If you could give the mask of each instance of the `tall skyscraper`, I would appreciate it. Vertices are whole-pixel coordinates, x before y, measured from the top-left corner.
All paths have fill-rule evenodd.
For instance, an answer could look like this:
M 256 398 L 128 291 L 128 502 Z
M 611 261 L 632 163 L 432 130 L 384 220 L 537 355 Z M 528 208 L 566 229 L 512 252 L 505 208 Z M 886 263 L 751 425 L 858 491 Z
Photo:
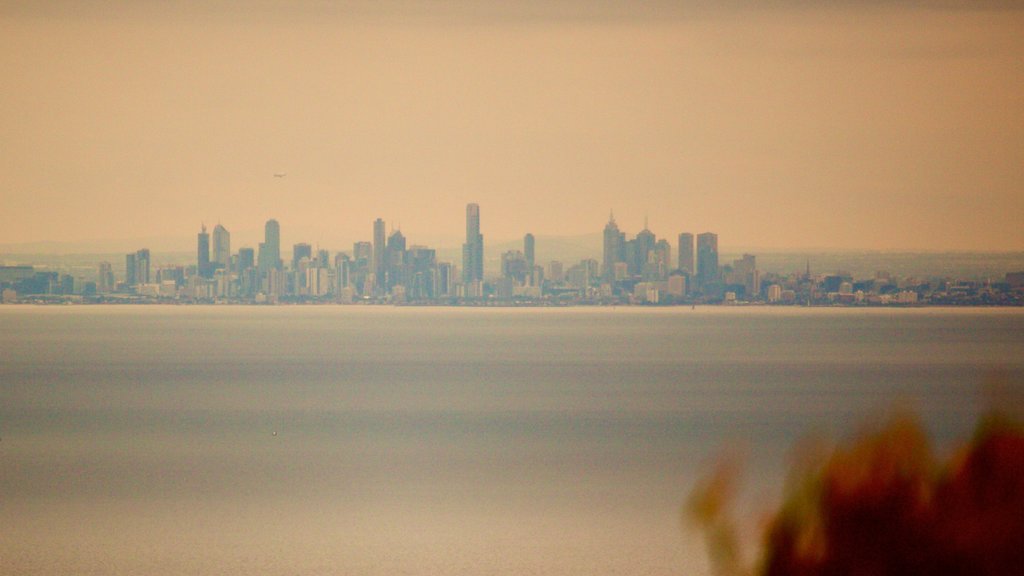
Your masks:
M 386 248 L 385 223 L 381 218 L 377 218 L 374 222 L 373 227 L 373 262 L 372 271 L 375 277 L 375 282 L 378 289 L 383 288 L 385 280 L 386 272 L 385 268 L 386 258 L 385 252 Z
M 271 269 L 281 269 L 280 246 L 280 225 L 276 220 L 272 219 L 266 222 L 265 227 L 265 241 L 259 245 L 258 268 L 261 276 L 267 275 Z
M 127 253 L 125 260 L 125 284 L 129 287 L 135 286 L 137 284 L 136 273 L 137 269 L 136 258 L 136 253 Z
M 524 255 L 531 274 L 535 264 L 535 236 L 531 233 L 527 233 L 524 237 Z
M 655 235 L 648 229 L 645 221 L 645 227 L 642 231 L 638 233 L 633 244 L 633 253 L 628 255 L 631 258 L 630 263 L 630 273 L 635 275 L 644 274 L 652 252 L 654 250 L 657 239 Z
M 212 238 L 213 245 L 212 254 L 212 260 L 215 267 L 226 271 L 230 271 L 231 260 L 230 239 L 230 234 L 225 227 L 218 223 L 213 231 Z
M 206 230 L 205 224 L 203 224 L 200 231 L 197 236 L 197 272 L 200 277 L 207 278 L 212 277 L 212 269 L 210 265 L 210 237 Z
M 102 262 L 98 265 L 97 286 L 97 291 L 100 293 L 107 293 L 113 291 L 115 286 L 115 282 L 112 267 L 109 262 Z
M 385 251 L 385 262 L 384 266 L 386 279 L 380 281 L 390 290 L 397 285 L 406 283 L 403 277 L 403 273 L 405 265 L 406 251 L 406 239 L 400 230 L 395 230 L 387 239 Z
M 698 285 L 701 290 L 705 290 L 713 283 L 717 282 L 719 269 L 718 256 L 718 239 L 717 234 L 708 232 L 697 235 L 697 275 Z
M 466 209 L 466 242 L 463 247 L 463 279 L 465 284 L 483 280 L 483 237 L 480 231 L 480 210 L 478 204 L 470 203 Z
M 304 258 L 311 260 L 312 258 L 312 248 L 310 244 L 306 243 L 298 243 L 293 246 L 293 256 L 291 266 L 293 270 L 298 270 L 300 261 Z
M 614 219 L 614 215 L 610 214 L 609 220 L 604 229 L 603 238 L 603 267 L 602 271 L 603 279 L 607 282 L 613 282 L 615 279 L 615 264 L 624 260 L 625 244 L 625 238 L 624 233 L 620 232 Z
M 126 284 L 129 286 L 135 286 L 139 284 L 148 284 L 150 281 L 150 253 L 149 249 L 141 249 L 133 254 L 126 255 Z
M 694 237 L 692 233 L 680 233 L 678 237 L 678 269 L 692 276 L 696 270 L 694 264 Z
M 254 250 L 249 247 L 243 247 L 239 249 L 238 256 L 238 271 L 241 272 L 251 268 L 255 267 L 255 257 Z

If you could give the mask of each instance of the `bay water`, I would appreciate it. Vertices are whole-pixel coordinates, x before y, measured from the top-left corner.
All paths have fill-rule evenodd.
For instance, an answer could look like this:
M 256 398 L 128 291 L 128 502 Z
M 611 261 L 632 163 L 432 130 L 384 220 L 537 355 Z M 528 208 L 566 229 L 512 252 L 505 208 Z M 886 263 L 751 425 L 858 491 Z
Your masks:
M 971 435 L 978 416 L 993 401 L 989 386 L 999 384 L 1012 398 L 1024 379 L 1024 309 L 604 308 L 433 308 L 338 306 L 2 306 L 0 318 L 0 574 L 496 574 L 708 574 L 701 537 L 679 519 L 687 493 L 723 452 L 743 455 L 745 491 L 738 510 L 751 544 L 764 511 L 777 504 L 792 448 L 808 437 L 840 439 L 900 408 L 917 413 L 941 451 Z

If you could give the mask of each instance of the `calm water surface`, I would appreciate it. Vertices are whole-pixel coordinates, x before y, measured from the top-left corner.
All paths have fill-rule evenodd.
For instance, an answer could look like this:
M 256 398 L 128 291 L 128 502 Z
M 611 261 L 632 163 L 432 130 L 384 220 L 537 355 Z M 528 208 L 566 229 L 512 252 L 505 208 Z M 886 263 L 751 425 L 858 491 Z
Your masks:
M 940 447 L 967 436 L 985 402 L 982 383 L 993 378 L 1011 384 L 1024 382 L 1024 310 L 683 309 L 437 309 L 366 307 L 46 307 L 0 306 L 0 574 L 706 574 L 700 537 L 680 529 L 679 508 L 695 479 L 723 448 L 741 447 L 746 455 L 749 517 L 776 500 L 790 447 L 810 433 L 840 437 L 897 405 L 915 408 Z

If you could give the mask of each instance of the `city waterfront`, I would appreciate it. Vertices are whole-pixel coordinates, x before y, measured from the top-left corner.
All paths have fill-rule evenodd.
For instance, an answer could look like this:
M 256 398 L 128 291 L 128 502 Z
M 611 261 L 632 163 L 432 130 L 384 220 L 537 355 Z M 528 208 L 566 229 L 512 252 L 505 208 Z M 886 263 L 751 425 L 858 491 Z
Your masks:
M 0 544 L 0 572 L 24 574 L 236 573 L 241 574 L 706 574 L 701 539 L 682 528 L 678 512 L 691 486 L 723 450 L 745 454 L 747 535 L 753 537 L 760 512 L 777 500 L 791 448 L 807 435 L 841 437 L 901 406 L 916 411 L 942 451 L 970 435 L 993 382 L 1015 389 L 1024 381 L 1024 312 L 1018 309 L 629 308 L 507 309 L 376 307 L 11 307 L 0 308 L 0 521 L 9 528 Z

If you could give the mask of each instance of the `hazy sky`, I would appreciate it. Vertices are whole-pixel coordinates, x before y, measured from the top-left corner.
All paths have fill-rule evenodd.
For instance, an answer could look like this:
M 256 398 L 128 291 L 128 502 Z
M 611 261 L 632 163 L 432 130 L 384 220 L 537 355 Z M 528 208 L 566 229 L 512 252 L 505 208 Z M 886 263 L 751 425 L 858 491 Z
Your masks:
M 412 244 L 463 234 L 466 202 L 480 203 L 485 239 L 594 233 L 602 229 L 611 208 L 628 234 L 642 229 L 645 214 L 658 236 L 716 230 L 725 247 L 1024 250 L 1024 10 L 1014 2 L 673 2 L 552 0 L 502 1 L 278 1 L 250 2 L 0 2 L 0 243 L 178 236 L 193 239 L 201 222 L 222 223 L 236 234 L 234 245 L 253 245 L 265 219 L 278 218 L 285 243 L 308 241 L 334 248 L 371 236 L 373 218 L 400 225 Z

